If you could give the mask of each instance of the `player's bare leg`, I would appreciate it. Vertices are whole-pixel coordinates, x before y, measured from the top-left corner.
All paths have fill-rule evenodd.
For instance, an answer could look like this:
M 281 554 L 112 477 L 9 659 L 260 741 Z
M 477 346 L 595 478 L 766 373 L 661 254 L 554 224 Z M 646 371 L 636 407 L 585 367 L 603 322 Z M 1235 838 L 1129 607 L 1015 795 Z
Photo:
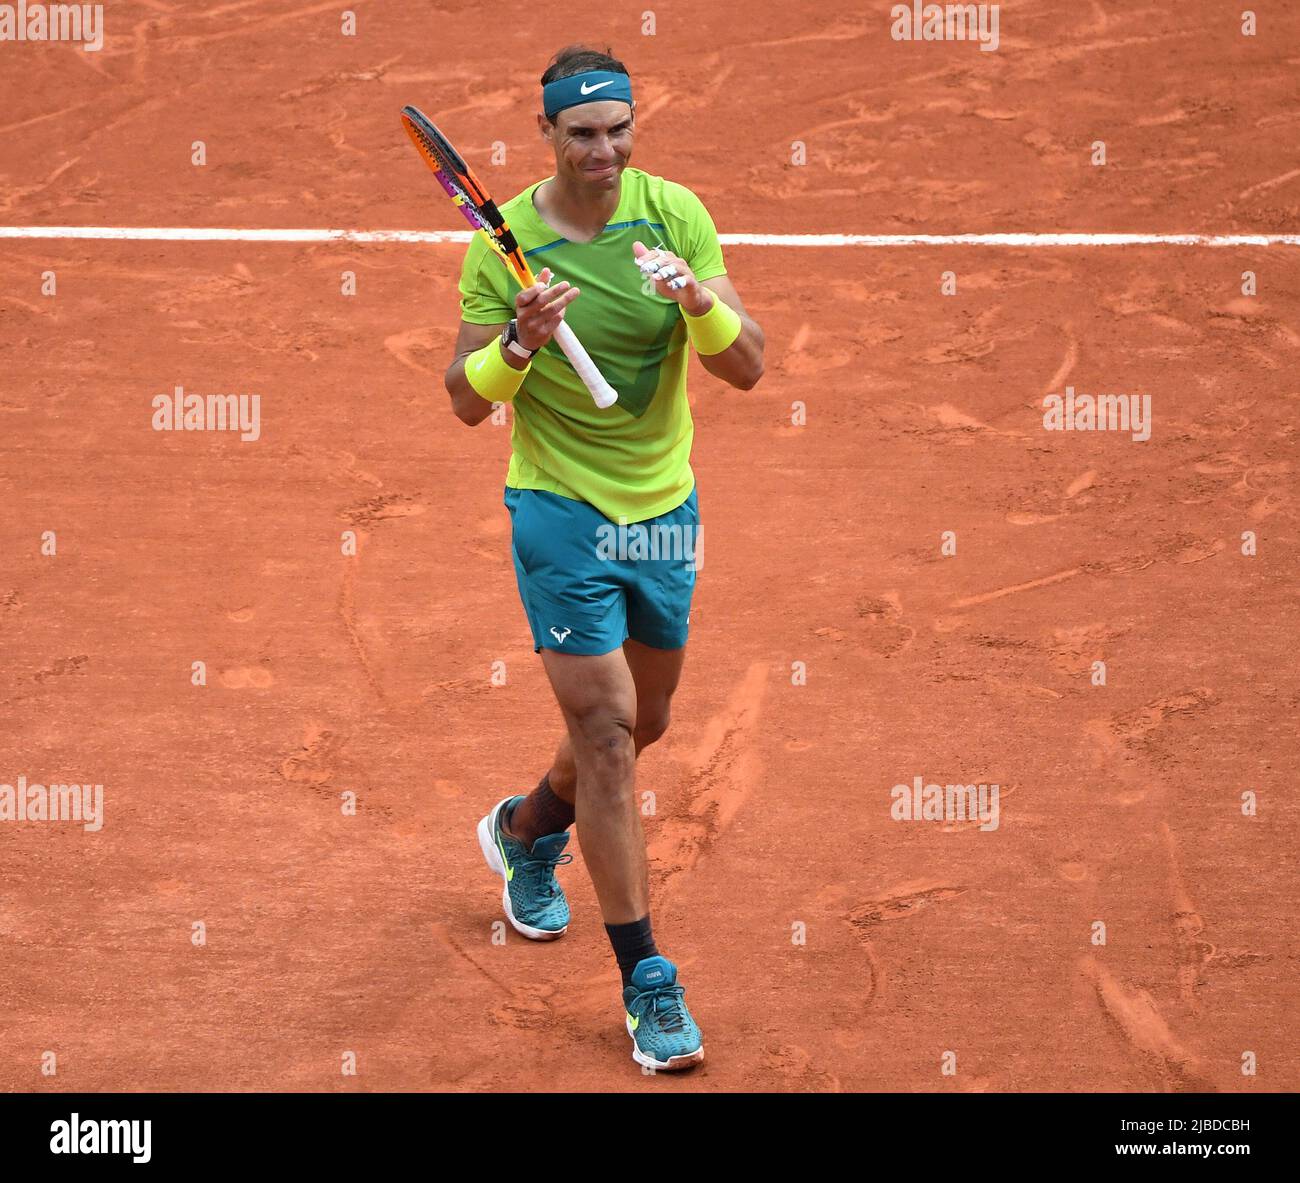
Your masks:
M 686 649 L 667 650 L 657 649 L 630 639 L 624 643 L 623 653 L 633 677 L 636 694 L 636 719 L 632 736 L 636 756 L 663 736 L 669 724 L 671 698 L 679 683 Z M 546 802 L 548 792 L 570 807 L 575 806 L 577 791 L 577 769 L 572 743 L 567 733 L 561 741 L 552 765 L 540 787 L 518 804 L 504 829 L 514 837 L 531 844 L 536 838 L 569 824 L 563 813 Z
M 568 728 L 568 739 L 576 771 L 575 810 L 578 836 L 606 924 L 626 924 L 648 915 L 648 879 L 644 835 L 634 797 L 636 686 L 622 649 L 600 656 L 580 656 L 543 649 L 543 661 Z
M 685 650 L 661 651 L 629 641 L 622 650 L 595 658 L 544 650 L 544 662 L 569 731 L 569 747 L 576 771 L 576 815 L 579 839 L 598 897 L 604 923 L 622 976 L 626 1028 L 633 1042 L 633 1058 L 645 1068 L 673 1070 L 693 1067 L 704 1059 L 701 1032 L 686 1007 L 676 965 L 659 953 L 652 933 L 645 841 L 635 794 L 635 763 L 638 751 L 661 737 L 668 724 L 668 704 L 680 675 Z M 645 702 L 638 696 L 638 686 L 645 688 Z

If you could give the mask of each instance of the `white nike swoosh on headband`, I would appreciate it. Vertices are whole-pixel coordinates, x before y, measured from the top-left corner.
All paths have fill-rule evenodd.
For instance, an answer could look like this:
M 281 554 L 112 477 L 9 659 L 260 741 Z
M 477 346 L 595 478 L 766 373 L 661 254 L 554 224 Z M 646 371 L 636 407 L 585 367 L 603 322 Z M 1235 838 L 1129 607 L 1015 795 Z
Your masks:
M 612 80 L 607 80 L 597 84 L 580 84 L 580 92 L 585 96 L 599 89 L 612 84 Z

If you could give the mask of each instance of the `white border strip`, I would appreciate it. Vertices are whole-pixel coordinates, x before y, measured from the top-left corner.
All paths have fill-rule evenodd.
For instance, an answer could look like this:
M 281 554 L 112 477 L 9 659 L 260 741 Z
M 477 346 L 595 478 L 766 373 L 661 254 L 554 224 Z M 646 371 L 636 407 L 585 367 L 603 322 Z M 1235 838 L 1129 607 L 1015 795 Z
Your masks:
M 800 247 L 992 246 L 997 247 L 1074 247 L 1159 245 L 1225 247 L 1260 246 L 1300 246 L 1300 234 L 1225 234 L 1221 235 L 1110 233 L 997 233 L 989 234 L 897 234 L 875 235 L 826 234 L 720 234 L 721 245 Z M 260 229 L 19 226 L 0 226 L 0 239 L 63 239 L 181 241 L 405 243 L 423 244 L 468 243 L 474 231 L 362 231 L 335 229 Z
M 920 245 L 927 246 L 965 246 L 1051 247 L 1090 246 L 1163 245 L 1224 247 L 1241 246 L 1300 245 L 1300 235 L 1206 235 L 1184 234 L 1090 233 L 994 233 L 942 235 L 919 234 L 905 235 L 719 235 L 723 244 L 771 246 L 859 246 L 886 247 Z

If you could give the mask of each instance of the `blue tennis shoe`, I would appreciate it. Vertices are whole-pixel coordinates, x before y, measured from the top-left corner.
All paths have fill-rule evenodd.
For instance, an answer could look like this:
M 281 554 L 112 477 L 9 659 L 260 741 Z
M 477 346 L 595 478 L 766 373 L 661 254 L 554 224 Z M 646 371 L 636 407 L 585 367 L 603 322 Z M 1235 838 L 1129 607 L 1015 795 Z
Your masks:
M 684 988 L 677 982 L 677 967 L 664 957 L 656 955 L 639 961 L 623 994 L 627 1030 L 633 1041 L 633 1059 L 640 1064 L 656 1070 L 673 1071 L 689 1068 L 703 1061 L 704 1053 L 700 1031 L 683 1001 Z
M 506 916 L 517 932 L 532 940 L 552 940 L 564 935 L 570 920 L 570 912 L 565 895 L 555 876 L 555 867 L 573 862 L 573 855 L 562 853 L 569 840 L 568 832 L 540 836 L 530 849 L 522 842 L 505 834 L 501 828 L 503 815 L 524 799 L 520 794 L 502 799 L 479 823 L 477 829 L 480 846 L 490 869 L 504 880 L 502 901 Z

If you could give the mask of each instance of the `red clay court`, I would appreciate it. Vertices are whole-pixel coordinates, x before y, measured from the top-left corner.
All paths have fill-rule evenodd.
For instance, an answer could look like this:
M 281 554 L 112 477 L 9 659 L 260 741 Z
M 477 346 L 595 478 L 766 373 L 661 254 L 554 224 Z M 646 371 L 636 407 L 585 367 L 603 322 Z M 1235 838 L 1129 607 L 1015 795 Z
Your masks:
M 647 819 L 656 936 L 680 966 L 710 1057 L 693 1075 L 645 1078 L 629 1058 L 614 966 L 579 850 L 564 876 L 574 920 L 562 943 L 492 942 L 500 885 L 484 869 L 473 828 L 489 804 L 537 782 L 562 728 L 517 598 L 502 498 L 509 430 L 456 422 L 441 383 L 455 337 L 462 243 L 92 240 L 0 237 L 0 782 L 102 782 L 105 825 L 0 824 L 0 1087 L 7 1090 L 481 1090 L 1294 1091 L 1296 978 L 1297 445 L 1300 245 L 779 246 L 723 242 L 730 276 L 767 337 L 767 374 L 752 393 L 728 389 L 691 362 L 696 474 L 708 541 L 672 730 L 638 766 L 660 807 Z M 692 187 L 725 235 L 1105 233 L 1292 236 L 1299 232 L 1300 8 L 1262 0 L 1254 37 L 1225 4 L 1003 3 L 1000 46 L 891 40 L 888 3 L 811 13 L 782 4 L 655 5 L 655 35 L 642 34 L 644 3 L 508 7 L 511 29 L 493 46 L 452 2 L 435 7 L 155 0 L 108 5 L 103 51 L 68 44 L 0 43 L 0 226 L 450 231 L 464 228 L 403 135 L 397 112 L 414 102 L 440 121 L 502 199 L 552 169 L 535 127 L 540 71 L 564 43 L 607 45 L 629 65 L 638 102 L 635 165 Z M 261 437 L 152 430 L 152 398 L 175 388 L 261 394 Z M 890 788 L 917 778 L 1001 786 L 1001 825 L 892 821 Z M 1066 388 L 1151 395 L 1152 436 L 1043 430 L 1043 397 Z

